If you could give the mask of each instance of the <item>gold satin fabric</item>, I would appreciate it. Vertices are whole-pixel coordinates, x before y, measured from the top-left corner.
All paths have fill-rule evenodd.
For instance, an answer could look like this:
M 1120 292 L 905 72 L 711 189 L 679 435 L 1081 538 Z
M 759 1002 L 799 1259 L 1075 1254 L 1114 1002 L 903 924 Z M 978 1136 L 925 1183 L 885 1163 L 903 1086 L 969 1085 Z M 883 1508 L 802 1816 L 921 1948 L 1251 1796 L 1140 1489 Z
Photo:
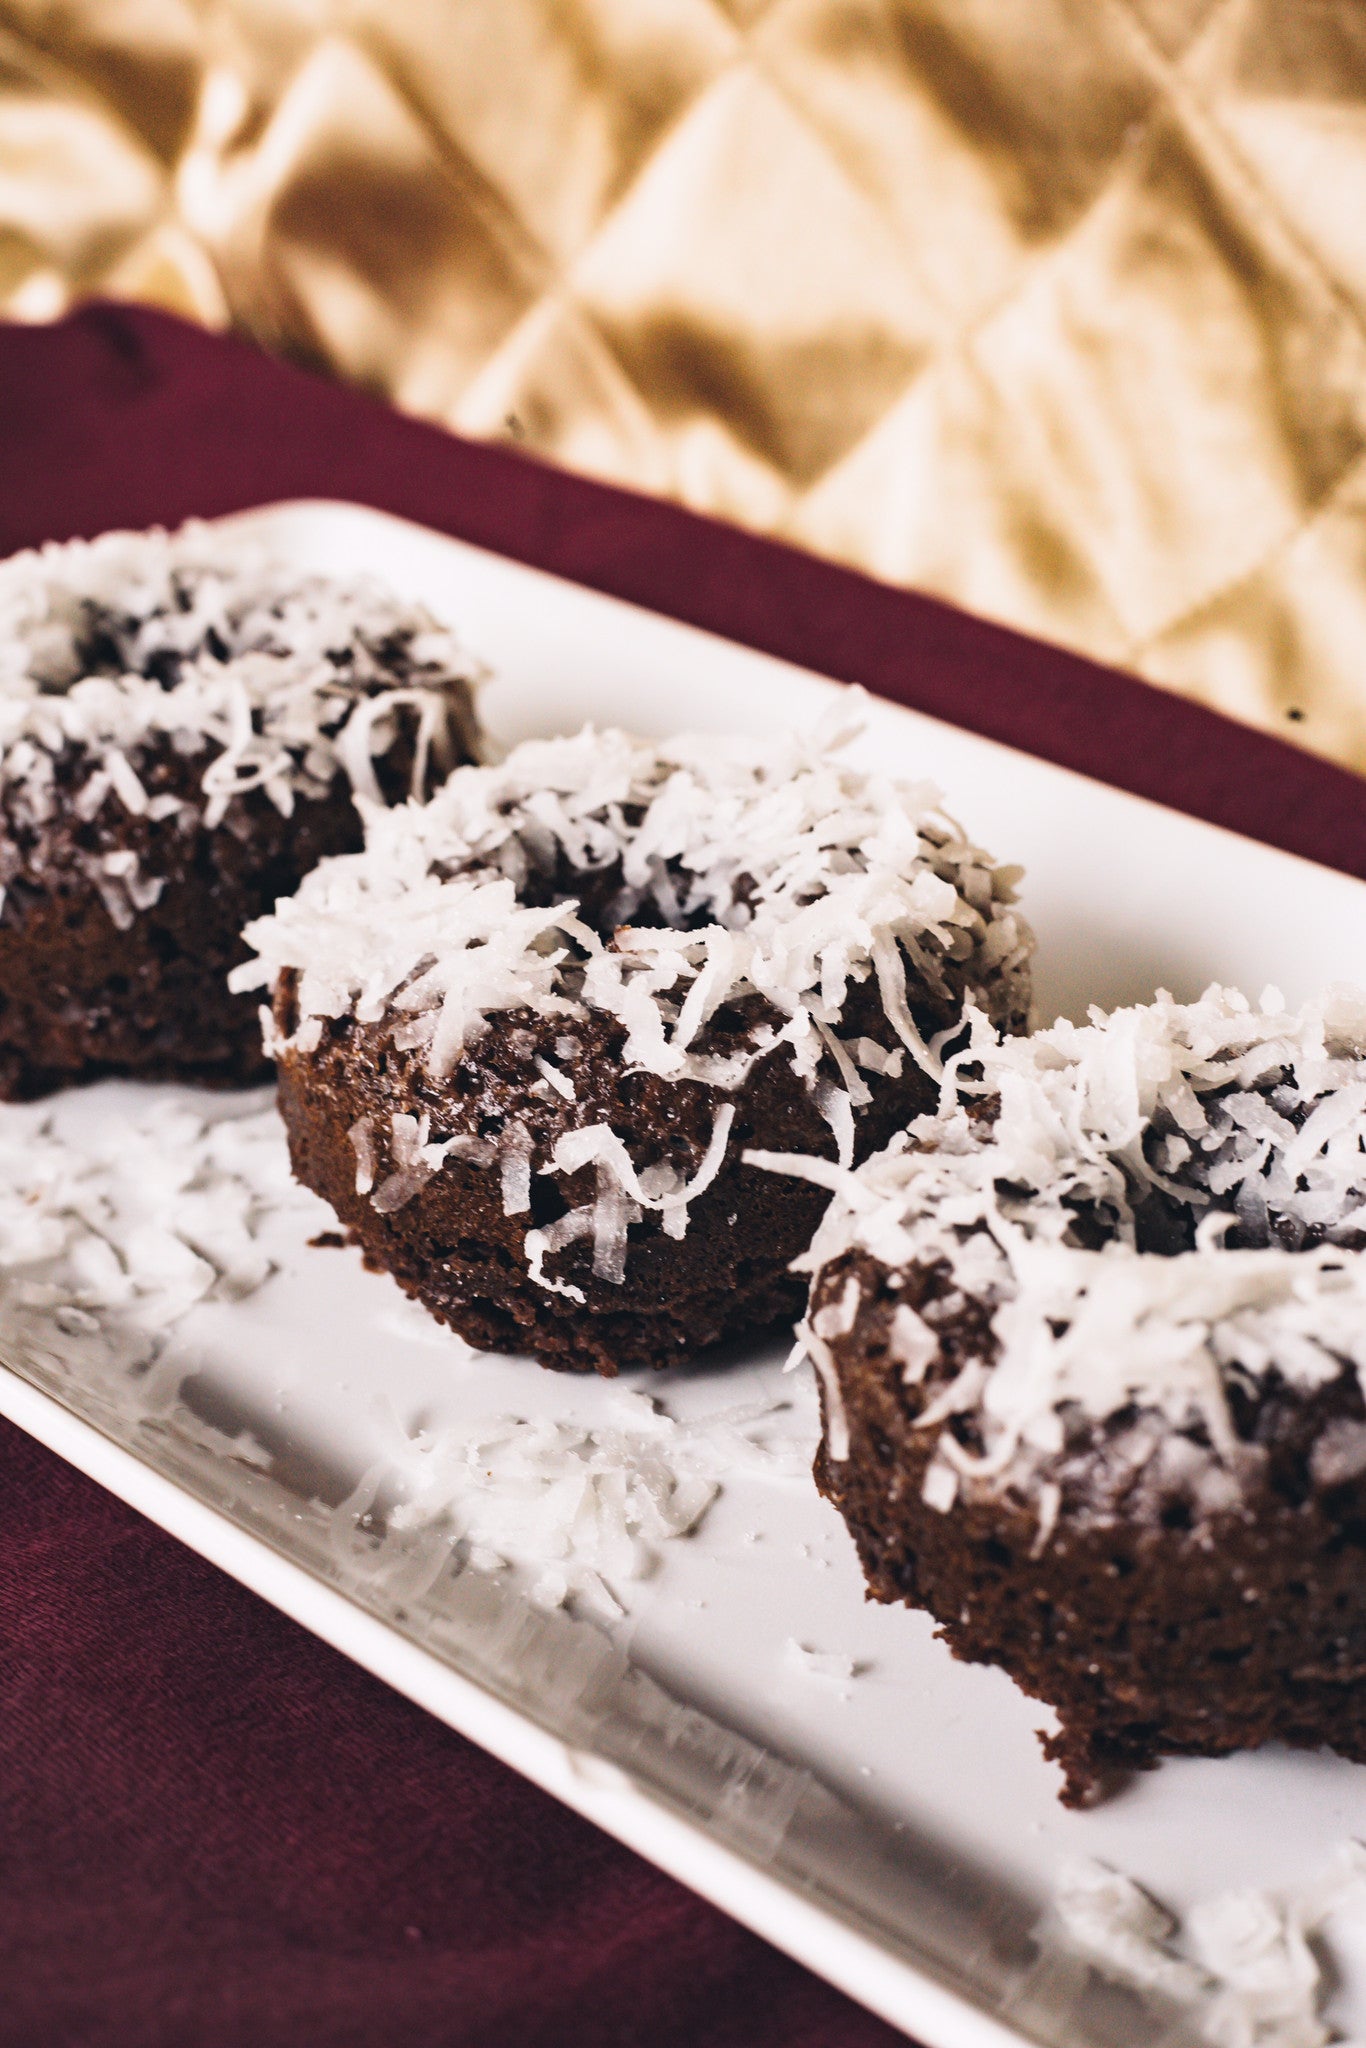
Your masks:
M 91 291 L 151 300 L 218 326 L 230 323 L 467 434 L 516 441 L 560 463 L 736 520 L 1120 664 L 1360 768 L 1366 755 L 1366 0 L 0 0 L 0 311 L 42 321 Z

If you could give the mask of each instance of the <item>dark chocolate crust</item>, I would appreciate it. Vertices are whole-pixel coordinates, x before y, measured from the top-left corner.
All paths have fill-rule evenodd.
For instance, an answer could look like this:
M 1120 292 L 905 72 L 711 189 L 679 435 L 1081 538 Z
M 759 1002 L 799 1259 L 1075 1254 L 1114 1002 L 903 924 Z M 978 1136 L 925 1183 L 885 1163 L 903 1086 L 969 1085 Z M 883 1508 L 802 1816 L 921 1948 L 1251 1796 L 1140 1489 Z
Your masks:
M 1314 1453 L 1332 1423 L 1359 1424 L 1366 1410 L 1354 1370 L 1308 1396 L 1287 1388 L 1276 1375 L 1230 1387 L 1230 1406 L 1242 1449 L 1237 1504 L 1209 1513 L 1174 1483 L 1159 1491 L 1136 1475 L 1129 1497 L 1115 1487 L 1105 1445 L 1136 1422 L 1133 1408 L 1099 1425 L 1074 1416 L 1055 1473 L 1062 1492 L 1055 1527 L 1041 1544 L 1038 1501 L 969 1490 L 944 1514 L 925 1504 L 920 1491 L 939 1431 L 914 1426 L 927 1403 L 968 1358 L 992 1355 L 985 1311 L 975 1303 L 940 1323 L 941 1352 L 920 1386 L 907 1386 L 889 1347 L 891 1316 L 899 1301 L 922 1313 L 949 1290 L 943 1269 L 890 1274 L 862 1251 L 850 1251 L 831 1261 L 816 1278 L 811 1310 L 840 1299 L 851 1275 L 859 1281 L 861 1307 L 853 1330 L 829 1341 L 849 1435 L 849 1457 L 836 1462 L 825 1434 L 815 1466 L 818 1487 L 842 1513 L 856 1543 L 872 1597 L 928 1609 L 955 1656 L 1002 1666 L 1026 1693 L 1055 1707 L 1061 1726 L 1043 1745 L 1064 1770 L 1066 1804 L 1091 1804 L 1119 1773 L 1150 1767 L 1166 1754 L 1217 1756 L 1274 1740 L 1301 1747 L 1329 1746 L 1350 1760 L 1366 1762 L 1366 1473 L 1335 1484 L 1316 1479 Z
M 28 1098 L 75 1081 L 117 1073 L 233 1086 L 267 1079 L 271 1069 L 261 1050 L 257 998 L 229 995 L 225 976 L 247 953 L 240 936 L 244 923 L 267 910 L 324 857 L 359 845 L 361 826 L 343 777 L 324 799 L 298 801 L 287 819 L 259 788 L 234 799 L 220 825 L 205 829 L 200 782 L 213 753 L 180 754 L 168 741 L 137 756 L 136 769 L 149 796 L 177 795 L 186 807 L 168 818 L 131 816 L 110 796 L 90 822 L 79 819 L 69 801 L 95 765 L 77 748 L 57 758 L 53 814 L 39 825 L 0 805 L 0 850 L 5 886 L 0 919 L 0 1099 Z M 125 929 L 117 924 L 91 871 L 111 856 L 134 855 L 138 875 L 164 882 L 155 904 L 129 912 Z
M 347 779 L 339 772 L 324 797 L 297 796 L 287 818 L 260 787 L 234 797 L 218 825 L 204 825 L 203 776 L 220 750 L 210 742 L 184 753 L 169 735 L 137 751 L 132 763 L 149 799 L 175 796 L 183 808 L 166 818 L 131 815 L 111 793 L 88 822 L 78 815 L 73 801 L 98 764 L 74 745 L 55 757 L 50 814 L 35 820 L 12 787 L 0 792 L 0 1100 L 30 1099 L 67 1084 L 115 1074 L 231 1087 L 267 1081 L 273 1068 L 262 1050 L 258 996 L 229 994 L 228 972 L 249 957 L 242 928 L 296 890 L 303 877 L 325 857 L 359 850 L 364 835 Z M 411 721 L 401 711 L 399 731 L 387 755 L 374 763 L 382 794 L 391 802 L 406 796 L 413 760 Z M 98 872 L 109 858 L 133 857 L 135 877 L 162 884 L 155 901 L 142 909 L 125 903 L 118 923 L 108 904 L 124 894 L 115 876 L 100 886 Z
M 739 1162 L 744 1145 L 835 1156 L 831 1133 L 784 1047 L 762 1057 L 733 1096 L 706 1085 L 623 1070 L 621 1025 L 601 1013 L 572 1022 L 513 1011 L 499 1015 L 443 1084 L 430 1081 L 417 1053 L 396 1051 L 386 1027 L 335 1019 L 312 1054 L 286 1050 L 279 1063 L 280 1103 L 297 1178 L 326 1198 L 372 1264 L 388 1272 L 430 1312 L 479 1347 L 531 1353 L 551 1367 L 613 1375 L 623 1369 L 664 1365 L 747 1329 L 796 1319 L 805 1289 L 787 1268 L 809 1241 L 828 1197 L 808 1183 L 759 1171 Z M 691 1206 L 687 1234 L 671 1239 L 651 1215 L 632 1227 L 623 1282 L 594 1276 L 591 1244 L 581 1240 L 546 1258 L 547 1274 L 582 1291 L 582 1303 L 537 1284 L 528 1275 L 525 1234 L 594 1199 L 594 1172 L 533 1174 L 531 1213 L 504 1214 L 499 1167 L 451 1158 L 417 1194 L 389 1215 L 356 1190 L 357 1156 L 347 1132 L 363 1117 L 373 1121 L 382 1154 L 392 1115 L 429 1113 L 434 1141 L 459 1133 L 494 1141 L 511 1119 L 531 1135 L 535 1166 L 544 1166 L 560 1135 L 588 1123 L 604 1123 L 623 1139 L 638 1171 L 666 1159 L 691 1176 L 709 1141 L 720 1104 L 730 1101 L 736 1112 L 724 1169 Z M 870 1077 L 875 1099 L 856 1114 L 856 1154 L 861 1159 L 886 1142 L 893 1130 L 933 1105 L 935 1086 L 908 1060 L 901 1078 Z M 537 1075 L 536 1056 L 555 1059 L 555 1042 L 568 1033 L 578 1045 L 570 1070 L 578 1099 L 528 1092 Z M 741 1045 L 759 1010 L 753 1005 L 709 1026 L 705 1050 L 722 1054 Z M 282 1030 L 293 1026 L 288 989 L 277 992 L 276 1015 Z

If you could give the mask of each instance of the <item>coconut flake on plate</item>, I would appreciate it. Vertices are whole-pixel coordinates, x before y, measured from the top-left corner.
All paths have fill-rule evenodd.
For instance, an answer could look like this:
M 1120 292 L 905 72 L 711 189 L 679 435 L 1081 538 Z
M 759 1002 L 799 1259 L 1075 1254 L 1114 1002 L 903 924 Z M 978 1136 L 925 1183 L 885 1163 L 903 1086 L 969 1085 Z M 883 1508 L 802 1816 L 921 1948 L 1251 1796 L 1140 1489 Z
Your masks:
M 238 1301 L 258 1289 L 274 1269 L 260 1242 L 266 1222 L 285 1211 L 313 1217 L 322 1207 L 292 1181 L 281 1124 L 273 1107 L 211 1118 L 184 1104 L 157 1098 L 127 1116 L 98 1118 L 78 1141 L 57 1131 L 53 1116 L 11 1109 L 0 1112 L 0 1318 L 8 1336 L 30 1347 L 51 1348 L 52 1333 L 89 1340 L 100 1353 L 133 1369 L 155 1359 L 176 1324 L 201 1301 Z
M 1049 1973 L 1059 1952 L 1075 1954 L 1112 1982 L 1157 1997 L 1184 2015 L 1193 2036 L 1225 2048 L 1324 2048 L 1344 2040 L 1323 2011 L 1335 1987 L 1330 1936 L 1350 1919 L 1358 1938 L 1366 1925 L 1366 1846 L 1344 1840 L 1320 1878 L 1284 1889 L 1226 1892 L 1199 1899 L 1179 1920 L 1131 1878 L 1090 1858 L 1073 1859 L 1059 1873 L 1049 1916 L 1039 1931 L 1041 1976 Z
M 335 1513 L 338 1541 L 348 1543 L 358 1522 L 369 1521 L 382 1500 L 383 1546 L 402 1552 L 421 1539 L 429 1544 L 434 1575 L 454 1556 L 485 1572 L 515 1567 L 538 1605 L 581 1604 L 603 1618 L 624 1613 L 630 1586 L 651 1576 L 660 1561 L 660 1546 L 695 1531 L 730 1475 L 741 1472 L 771 1480 L 806 1479 L 813 1440 L 789 1426 L 790 1401 L 777 1397 L 681 1422 L 644 1393 L 613 1389 L 606 1419 L 591 1423 L 499 1413 L 471 1425 L 386 1430 L 381 1456 Z
M 784 1644 L 784 1655 L 787 1663 L 808 1678 L 841 1686 L 850 1683 L 859 1673 L 855 1659 L 847 1653 L 821 1651 L 790 1636 Z
M 268 1469 L 271 1457 L 247 1436 L 226 1434 L 185 1408 L 180 1389 L 195 1368 L 167 1346 L 178 1323 L 202 1302 L 242 1302 L 276 1270 L 263 1245 L 302 1240 L 324 1207 L 291 1179 L 284 1129 L 273 1106 L 212 1117 L 180 1100 L 157 1097 L 120 1115 L 95 1115 L 73 1135 L 57 1131 L 53 1115 L 0 1107 L 0 1338 L 18 1352 L 93 1374 L 121 1408 L 132 1414 L 176 1412 L 176 1430 L 213 1452 Z M 342 1536 L 384 1495 L 387 1548 L 400 1552 L 434 1539 L 441 1569 L 454 1555 L 488 1571 L 516 1565 L 543 1606 L 581 1600 L 601 1616 L 621 1613 L 627 1587 L 654 1571 L 662 1545 L 695 1529 L 731 1475 L 806 1481 L 814 1448 L 813 1432 L 787 1392 L 682 1421 L 644 1393 L 613 1388 L 595 1423 L 497 1413 L 471 1425 L 382 1430 L 379 1460 L 332 1516 Z M 419 1160 L 425 1141 L 416 1120 L 404 1140 L 409 1159 Z

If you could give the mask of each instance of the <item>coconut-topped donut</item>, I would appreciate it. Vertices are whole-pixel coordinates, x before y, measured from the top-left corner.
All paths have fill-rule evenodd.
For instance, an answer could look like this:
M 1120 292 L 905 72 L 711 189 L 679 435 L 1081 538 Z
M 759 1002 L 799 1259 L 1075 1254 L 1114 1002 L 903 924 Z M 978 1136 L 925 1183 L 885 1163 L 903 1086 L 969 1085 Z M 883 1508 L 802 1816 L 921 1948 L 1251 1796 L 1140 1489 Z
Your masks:
M 825 1198 L 805 1186 L 780 1187 L 741 1164 L 746 1142 L 825 1152 L 852 1164 L 937 1098 L 942 1051 L 971 999 L 1009 1030 L 1023 1026 L 1031 937 L 1012 904 L 1015 877 L 962 837 L 928 784 L 907 785 L 845 765 L 819 740 L 763 744 L 694 736 L 661 743 L 590 729 L 571 738 L 524 743 L 499 767 L 458 770 L 430 803 L 368 816 L 365 853 L 328 863 L 247 935 L 260 960 L 236 979 L 271 986 L 282 1104 L 300 1177 L 327 1197 L 367 1250 L 435 1313 L 482 1346 L 525 1349 L 573 1370 L 660 1362 L 796 1308 L 788 1263 L 809 1237 Z
M 949 1064 L 944 1105 L 851 1175 L 814 1160 L 800 1169 L 838 1191 L 801 1266 L 815 1277 L 802 1340 L 822 1379 L 825 1427 L 817 1477 L 849 1521 L 875 1594 L 928 1607 L 960 1656 L 1000 1663 L 1062 1719 L 1050 1750 L 1065 1763 L 1072 1798 L 1089 1797 L 1111 1763 L 1146 1763 L 1162 1752 L 1218 1753 L 1275 1737 L 1366 1754 L 1366 995 L 1339 989 L 1293 1013 L 1269 990 L 1259 1005 L 1215 987 L 1192 1006 L 1169 999 L 1004 1041 L 980 1019 Z
M 121 533 L 20 554 L 0 566 L 0 1093 L 29 1093 L 82 1074 L 112 1070 L 245 1080 L 263 1070 L 252 1005 L 226 996 L 225 973 L 241 957 L 240 926 L 292 887 L 318 858 L 361 843 L 353 794 L 379 802 L 426 790 L 472 748 L 471 664 L 447 629 L 373 580 L 304 575 L 199 523 L 174 533 Z

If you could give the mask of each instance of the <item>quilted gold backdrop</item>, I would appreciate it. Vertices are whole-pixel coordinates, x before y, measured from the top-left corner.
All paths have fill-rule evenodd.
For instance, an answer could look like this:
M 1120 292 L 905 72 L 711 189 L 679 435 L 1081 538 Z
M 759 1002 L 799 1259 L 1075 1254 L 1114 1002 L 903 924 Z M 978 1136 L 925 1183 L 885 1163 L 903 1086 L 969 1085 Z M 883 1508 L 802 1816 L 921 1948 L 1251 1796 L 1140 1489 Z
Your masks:
M 1346 0 L 0 0 L 0 309 L 40 321 L 92 289 L 155 300 L 213 323 L 230 322 L 467 433 L 516 440 L 559 462 L 744 522 L 1100 656 L 1366 768 L 1366 3 Z

